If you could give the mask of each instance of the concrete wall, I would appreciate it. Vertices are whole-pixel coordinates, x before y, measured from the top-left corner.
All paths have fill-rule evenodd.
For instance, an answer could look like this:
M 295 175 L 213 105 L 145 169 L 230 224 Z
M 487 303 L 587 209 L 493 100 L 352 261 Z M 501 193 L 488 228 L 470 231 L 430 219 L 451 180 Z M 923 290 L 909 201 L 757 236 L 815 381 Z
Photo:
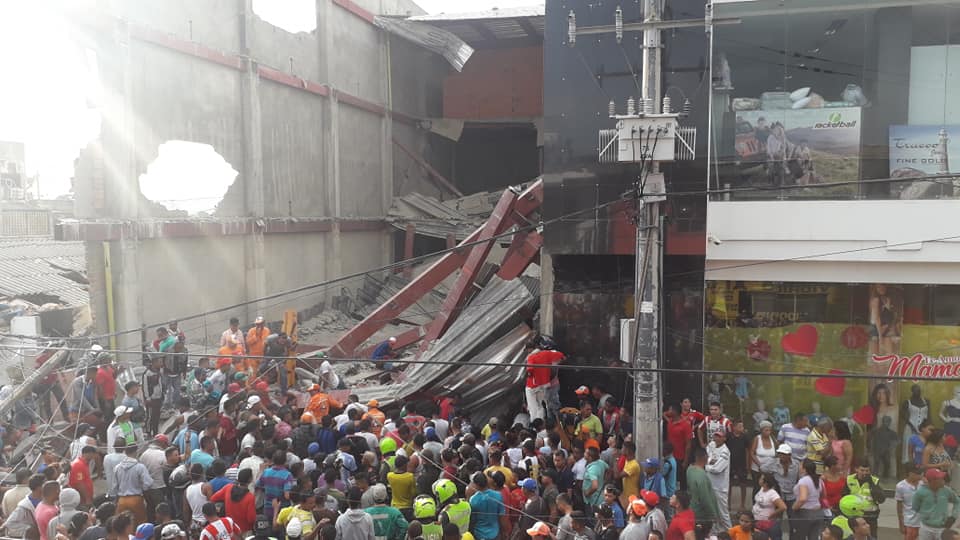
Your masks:
M 330 0 L 317 0 L 317 30 L 292 34 L 263 21 L 252 12 L 250 0 L 174 0 L 167 2 L 124 2 L 109 0 L 101 3 L 113 27 L 88 38 L 96 50 L 103 85 L 109 98 L 104 105 L 105 126 L 99 143 L 103 159 L 83 158 L 77 181 L 77 215 L 92 221 L 128 222 L 170 219 L 172 215 L 141 196 L 136 182 L 165 140 L 178 139 L 211 145 L 240 173 L 211 220 L 256 220 L 252 230 L 262 230 L 261 221 L 280 218 L 322 220 L 330 225 L 299 233 L 142 237 L 130 232 L 109 239 L 117 330 L 148 326 L 387 264 L 393 259 L 390 228 L 356 224 L 356 218 L 382 219 L 394 196 L 430 186 L 419 167 L 395 190 L 394 136 L 415 148 L 425 148 L 428 135 L 409 122 L 401 123 L 374 109 L 396 110 L 412 117 L 440 116 L 442 77 L 447 70 L 442 59 L 408 44 L 395 44 L 399 60 L 392 60 L 386 36 L 362 18 Z M 247 323 L 260 312 L 277 321 L 285 308 L 306 309 L 357 287 L 360 279 L 183 323 L 193 337 L 206 332 L 212 344 L 232 315 Z M 92 304 L 98 332 L 106 332 L 106 270 L 101 239 L 89 237 L 88 252 Z M 374 13 L 421 13 L 414 3 L 403 0 L 365 0 L 354 3 Z M 137 347 L 139 335 L 120 340 L 124 347 Z M 392 86 L 390 72 L 403 74 L 398 84 Z M 259 69 L 273 69 L 268 78 Z

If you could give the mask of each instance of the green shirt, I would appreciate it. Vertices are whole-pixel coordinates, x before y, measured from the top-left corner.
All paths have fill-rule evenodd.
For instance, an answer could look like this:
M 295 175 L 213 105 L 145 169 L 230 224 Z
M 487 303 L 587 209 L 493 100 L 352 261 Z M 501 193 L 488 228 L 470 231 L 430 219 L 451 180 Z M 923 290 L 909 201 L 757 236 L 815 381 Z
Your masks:
M 687 488 L 691 496 L 691 509 L 694 511 L 697 521 L 711 521 L 716 519 L 719 515 L 718 503 L 710 481 L 705 469 L 691 465 L 686 471 Z
M 399 510 L 395 508 L 387 506 L 374 506 L 363 510 L 373 517 L 374 527 L 374 533 L 377 540 L 402 540 L 406 535 L 408 523 Z
M 605 475 L 608 466 L 606 462 L 599 459 L 588 464 L 585 469 L 582 487 L 584 499 L 586 503 L 592 506 L 599 505 L 603 499 L 603 491 Z M 597 489 L 591 495 L 587 496 L 587 490 L 591 488 L 593 480 L 596 480 L 598 485 Z
M 590 438 L 600 441 L 603 431 L 603 427 L 599 418 L 595 415 L 591 414 L 588 418 L 582 420 L 577 424 L 576 431 L 577 435 L 582 434 L 586 431 L 588 432 Z
M 926 485 L 921 485 L 914 494 L 912 502 L 912 507 L 919 517 L 922 524 L 932 528 L 943 528 L 945 520 L 950 516 L 948 509 L 948 503 L 953 503 L 953 518 L 960 518 L 960 499 L 951 488 L 944 486 L 935 492 Z

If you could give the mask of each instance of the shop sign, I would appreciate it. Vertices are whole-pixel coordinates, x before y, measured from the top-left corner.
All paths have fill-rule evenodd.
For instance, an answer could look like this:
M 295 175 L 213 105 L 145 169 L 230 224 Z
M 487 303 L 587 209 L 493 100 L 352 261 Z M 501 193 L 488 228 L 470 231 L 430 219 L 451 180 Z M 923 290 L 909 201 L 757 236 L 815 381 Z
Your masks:
M 887 367 L 887 377 L 930 378 L 938 378 L 951 379 L 960 377 L 960 356 L 930 356 L 918 353 L 911 356 L 903 356 L 894 354 L 880 355 L 873 355 L 873 361 L 877 363 L 889 363 Z
M 889 127 L 889 173 L 891 178 L 904 178 L 934 174 L 942 174 L 960 171 L 960 126 L 919 125 L 915 126 L 902 125 Z M 951 167 L 950 153 L 954 156 L 954 162 Z

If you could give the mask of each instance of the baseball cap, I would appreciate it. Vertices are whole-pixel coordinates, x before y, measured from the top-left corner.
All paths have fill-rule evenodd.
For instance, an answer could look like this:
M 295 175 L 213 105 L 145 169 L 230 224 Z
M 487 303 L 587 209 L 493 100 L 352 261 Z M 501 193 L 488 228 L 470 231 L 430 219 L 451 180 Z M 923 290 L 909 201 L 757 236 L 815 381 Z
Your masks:
M 792 455 L 792 449 L 788 444 L 784 443 L 780 445 L 779 446 L 776 451 L 777 454 Z
M 220 357 L 217 362 L 217 364 L 218 368 L 231 365 L 231 359 L 227 357 Z
M 634 495 L 631 495 L 628 500 L 629 500 L 628 506 L 628 510 L 638 517 L 641 517 L 646 515 L 648 511 L 648 506 L 644 500 Z
M 600 446 L 598 441 L 594 439 L 588 439 L 584 444 L 584 449 L 593 448 L 600 449 Z
M 321 373 L 326 373 L 331 371 L 332 367 L 329 361 L 326 360 L 321 364 L 320 369 Z
M 154 437 L 154 441 L 155 441 L 165 446 L 170 444 L 169 443 L 169 439 L 167 435 L 160 433 L 162 434 L 158 434 Z
M 241 390 L 241 386 L 237 383 L 230 383 L 228 386 L 228 393 L 232 394 L 239 393 Z
M 135 537 L 138 540 L 146 540 L 152 538 L 155 530 L 155 526 L 151 523 L 142 523 L 136 528 Z
M 656 492 L 647 490 L 640 490 L 640 496 L 646 504 L 648 508 L 651 507 L 655 507 L 659 504 L 660 500 L 659 496 Z
M 388 494 L 386 486 L 378 483 L 370 487 L 371 494 L 374 502 L 379 503 L 385 503 L 387 500 Z
M 171 523 L 164 526 L 161 531 L 161 538 L 164 540 L 169 540 L 180 537 L 184 537 L 186 536 L 184 532 L 176 523 Z
M 379 403 L 378 400 L 374 399 L 372 399 L 368 401 L 367 406 L 370 407 L 379 407 Z
M 538 489 L 538 485 L 536 480 L 532 478 L 526 478 L 518 483 L 519 487 L 522 489 L 530 491 L 534 491 Z
M 660 464 L 659 459 L 650 457 L 652 458 L 648 458 L 643 461 L 643 466 L 646 467 L 655 468 L 659 468 Z
M 133 408 L 121 405 L 114 408 L 114 416 L 119 417 L 125 414 L 131 413 L 133 412 Z
M 933 468 L 929 468 L 931 469 L 927 469 L 924 475 L 927 480 L 938 479 L 942 479 L 946 477 L 946 473 L 939 469 Z
M 491 417 L 488 423 L 491 425 L 497 425 L 498 423 L 498 418 L 496 417 Z
M 583 395 L 588 394 L 590 393 L 590 389 L 586 386 L 580 386 L 574 392 L 578 395 Z
M 255 385 L 255 389 L 259 391 L 264 391 L 264 392 L 269 390 L 269 384 L 265 381 L 260 380 L 262 381 L 258 381 Z
M 540 536 L 549 537 L 550 535 L 550 527 L 545 523 L 541 521 L 538 521 L 530 528 L 526 530 L 527 534 L 532 537 Z
M 257 404 L 261 402 L 261 400 L 259 396 L 253 395 L 255 396 L 252 396 L 248 397 L 247 402 L 248 406 L 252 406 Z

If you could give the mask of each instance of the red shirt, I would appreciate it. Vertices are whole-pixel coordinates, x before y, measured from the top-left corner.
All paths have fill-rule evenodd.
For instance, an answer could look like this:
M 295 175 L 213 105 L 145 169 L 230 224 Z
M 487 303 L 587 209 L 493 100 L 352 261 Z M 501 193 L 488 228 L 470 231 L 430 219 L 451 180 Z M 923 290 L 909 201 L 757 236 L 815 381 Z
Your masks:
M 231 418 L 227 414 L 222 414 L 219 419 L 221 428 L 218 448 L 221 455 L 231 456 L 237 453 L 237 432 Z
M 678 512 L 669 523 L 665 540 L 683 540 L 686 532 L 694 531 L 695 527 L 695 518 L 693 510 L 689 509 Z
M 68 485 L 81 493 L 81 495 L 92 496 L 94 493 L 93 488 L 93 484 L 88 465 L 81 455 L 71 463 L 71 467 L 69 475 Z
M 107 366 L 103 366 L 98 369 L 95 379 L 96 385 L 100 388 L 102 397 L 108 402 L 112 402 L 116 396 L 116 381 L 114 377 L 114 368 Z
M 228 484 L 212 495 L 210 499 L 211 502 L 223 502 L 226 515 L 233 520 L 238 528 L 243 532 L 252 531 L 256 520 L 256 507 L 254 494 L 248 491 L 239 501 L 233 501 L 230 495 L 231 491 L 234 487 L 234 484 Z
M 550 367 L 527 367 L 526 387 L 533 388 L 549 384 L 551 380 L 551 371 Z M 547 366 L 551 366 L 564 358 L 564 354 L 560 352 L 547 350 L 533 353 L 528 356 L 526 360 L 527 364 L 533 364 Z
M 681 419 L 687 420 L 691 426 L 691 433 L 690 438 L 693 438 L 693 430 L 695 430 L 706 417 L 706 416 L 699 412 L 693 409 L 685 413 L 681 411 L 680 415 Z
M 690 422 L 683 420 L 677 421 L 669 421 L 667 428 L 667 437 L 673 446 L 673 456 L 679 463 L 685 460 L 687 446 L 692 436 L 693 431 Z

